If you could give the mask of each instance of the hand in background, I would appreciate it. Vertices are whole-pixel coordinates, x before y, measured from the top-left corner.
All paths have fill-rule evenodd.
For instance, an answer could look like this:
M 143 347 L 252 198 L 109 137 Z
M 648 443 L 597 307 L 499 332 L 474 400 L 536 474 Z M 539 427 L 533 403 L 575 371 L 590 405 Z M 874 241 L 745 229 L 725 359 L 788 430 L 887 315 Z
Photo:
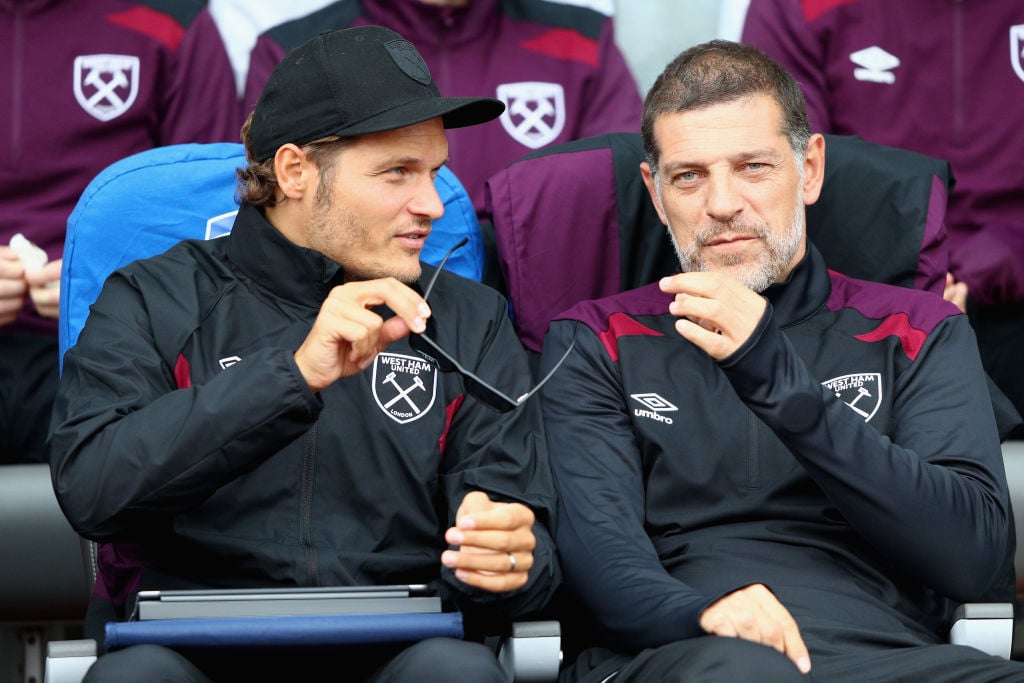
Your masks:
M 61 268 L 62 258 L 51 262 L 38 269 L 25 271 L 24 278 L 28 286 L 31 299 L 39 315 L 45 318 L 57 319 L 59 308 Z
M 17 318 L 25 303 L 25 298 L 28 288 L 24 275 L 24 269 L 16 252 L 8 246 L 0 244 L 0 325 L 5 325 L 11 323 Z
M 954 277 L 951 273 L 947 273 L 946 279 L 946 283 L 943 294 L 944 299 L 956 305 L 962 312 L 966 312 L 967 299 L 969 291 L 965 283 L 955 281 Z

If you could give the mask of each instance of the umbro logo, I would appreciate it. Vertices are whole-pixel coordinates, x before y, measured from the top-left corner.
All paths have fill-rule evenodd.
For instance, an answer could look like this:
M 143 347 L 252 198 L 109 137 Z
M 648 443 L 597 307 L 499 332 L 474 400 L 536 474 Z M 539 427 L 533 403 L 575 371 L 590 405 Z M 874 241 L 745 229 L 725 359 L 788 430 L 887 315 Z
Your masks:
M 631 394 L 631 398 L 641 404 L 644 408 L 634 408 L 634 415 L 638 417 L 643 417 L 667 424 L 672 424 L 674 419 L 660 413 L 676 411 L 679 408 L 658 394 L 653 392 L 644 393 Z
M 877 46 L 873 46 L 850 53 L 850 59 L 859 67 L 854 70 L 853 75 L 857 80 L 888 84 L 894 84 L 896 75 L 891 71 L 901 64 L 900 59 Z

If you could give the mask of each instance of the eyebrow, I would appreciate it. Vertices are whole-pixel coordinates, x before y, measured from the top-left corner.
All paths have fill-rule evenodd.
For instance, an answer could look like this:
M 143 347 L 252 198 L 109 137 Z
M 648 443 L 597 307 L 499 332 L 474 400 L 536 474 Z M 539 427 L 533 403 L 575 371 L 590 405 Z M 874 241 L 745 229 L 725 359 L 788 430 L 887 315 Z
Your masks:
M 756 158 L 768 157 L 774 159 L 779 157 L 776 150 L 769 148 L 763 148 L 739 153 L 731 156 L 727 160 L 732 164 L 734 164 Z M 703 162 L 689 161 L 674 161 L 669 163 L 664 166 L 664 172 L 666 176 L 677 170 L 682 169 L 698 168 L 700 169 L 705 168 L 709 165 Z
M 390 167 L 402 165 L 414 165 L 426 163 L 424 158 L 412 156 L 405 156 L 401 157 L 390 157 L 382 160 L 380 165 Z M 436 167 L 438 168 L 448 163 L 450 159 L 446 158 Z

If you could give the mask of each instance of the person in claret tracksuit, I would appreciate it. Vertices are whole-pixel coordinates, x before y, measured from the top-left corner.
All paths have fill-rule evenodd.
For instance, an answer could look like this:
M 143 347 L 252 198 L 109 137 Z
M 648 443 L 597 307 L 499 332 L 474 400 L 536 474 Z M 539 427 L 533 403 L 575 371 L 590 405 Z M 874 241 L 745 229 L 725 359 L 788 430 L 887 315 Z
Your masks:
M 0 107 L 0 429 L 0 463 L 43 460 L 52 401 L 58 374 L 57 311 L 66 222 L 85 186 L 105 167 L 126 156 L 162 145 L 189 142 L 237 141 L 242 118 L 237 104 L 219 94 L 232 86 L 230 66 L 220 35 L 202 1 L 186 0 L 172 3 L 141 0 L 0 0 L 0 51 L 3 55 L 0 82 L 5 104 Z M 50 262 L 41 268 L 25 268 L 9 244 L 18 233 L 44 251 Z
M 971 316 L 986 371 L 1024 414 L 1024 231 L 1024 135 L 1024 2 L 963 2 L 959 0 L 817 0 L 751 0 L 739 31 L 740 39 L 767 52 L 795 76 L 805 95 L 812 129 L 825 133 L 857 134 L 873 142 L 910 149 L 949 161 L 956 179 L 947 212 L 950 252 L 950 279 L 947 295 Z M 1024 438 L 1024 429 L 1017 429 L 1011 438 Z
M 507 108 L 500 121 L 450 133 L 450 167 L 466 187 L 481 219 L 486 220 L 484 182 L 507 164 L 540 147 L 607 132 L 639 130 L 641 102 L 638 86 L 614 40 L 613 20 L 595 10 L 548 0 L 341 0 L 308 15 L 267 30 L 258 39 L 250 56 L 243 109 L 252 107 L 269 72 L 291 47 L 324 30 L 364 24 L 385 25 L 406 37 L 418 47 L 445 96 L 488 95 L 506 102 Z

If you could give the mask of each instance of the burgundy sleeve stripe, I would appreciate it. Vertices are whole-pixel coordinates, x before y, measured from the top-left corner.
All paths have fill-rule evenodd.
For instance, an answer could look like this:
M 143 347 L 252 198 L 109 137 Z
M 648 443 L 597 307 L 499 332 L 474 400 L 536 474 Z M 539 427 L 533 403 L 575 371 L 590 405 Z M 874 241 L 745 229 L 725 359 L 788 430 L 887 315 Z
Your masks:
M 190 363 L 183 355 L 179 355 L 174 368 L 174 375 L 178 389 L 191 387 L 190 367 Z
M 915 360 L 928 335 L 924 331 L 914 328 L 906 313 L 896 313 L 884 319 L 879 326 L 870 332 L 854 336 L 859 340 L 869 342 L 879 341 L 890 336 L 895 336 L 899 339 L 904 352 L 911 361 Z
M 152 37 L 162 43 L 172 51 L 177 51 L 185 33 L 185 28 L 170 16 L 146 7 L 137 7 L 126 11 L 108 14 L 106 18 L 110 22 Z
M 557 58 L 579 62 L 595 68 L 599 66 L 599 49 L 598 42 L 569 29 L 552 29 L 521 44 L 524 49 L 548 55 Z
M 599 333 L 598 336 L 613 362 L 617 362 L 619 356 L 617 344 L 619 338 L 625 336 L 645 335 L 654 336 L 664 336 L 662 333 L 643 325 L 624 313 L 616 312 L 609 316 L 607 329 Z
M 823 14 L 837 7 L 860 0 L 803 0 L 802 4 L 805 20 L 809 23 L 813 21 Z
M 453 420 L 455 415 L 458 411 L 464 399 L 464 394 L 461 394 L 445 407 L 445 427 L 443 432 L 439 438 L 439 449 L 442 456 L 444 455 L 447 437 Z

